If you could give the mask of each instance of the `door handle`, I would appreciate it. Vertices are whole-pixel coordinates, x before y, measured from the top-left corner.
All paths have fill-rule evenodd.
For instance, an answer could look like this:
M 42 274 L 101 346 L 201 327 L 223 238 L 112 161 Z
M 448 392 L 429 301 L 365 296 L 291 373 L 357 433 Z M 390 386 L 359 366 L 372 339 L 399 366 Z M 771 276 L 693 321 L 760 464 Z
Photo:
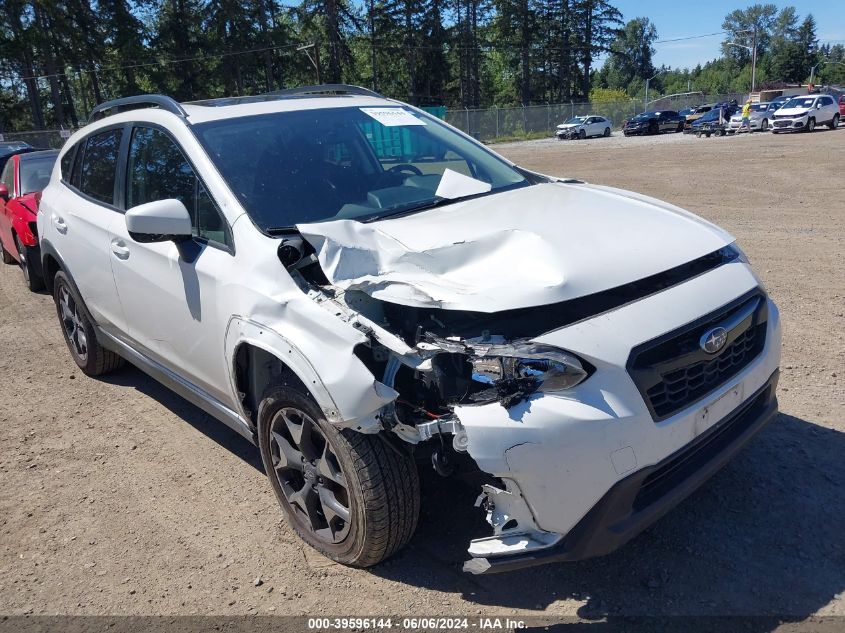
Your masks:
M 118 259 L 125 260 L 129 258 L 130 253 L 129 249 L 124 241 L 120 239 L 116 239 L 111 242 L 111 248 L 112 252 Z
M 66 234 L 68 229 L 64 219 L 60 216 L 56 214 L 53 214 L 53 221 L 57 231 L 62 234 Z

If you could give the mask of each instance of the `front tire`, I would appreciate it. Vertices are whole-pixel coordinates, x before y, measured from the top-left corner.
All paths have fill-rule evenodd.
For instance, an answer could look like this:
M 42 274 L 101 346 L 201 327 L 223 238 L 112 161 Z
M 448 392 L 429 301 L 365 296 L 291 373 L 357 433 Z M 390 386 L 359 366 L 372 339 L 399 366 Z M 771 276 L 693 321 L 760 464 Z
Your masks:
M 761 131 L 765 131 L 768 130 L 768 121 L 767 119 L 763 119 L 761 123 L 760 128 Z
M 348 429 L 341 430 L 328 422 L 314 400 L 298 386 L 285 385 L 273 389 L 262 399 L 258 411 L 258 441 L 265 470 L 288 523 L 307 544 L 328 557 L 342 564 L 358 567 L 370 567 L 391 556 L 408 542 L 413 534 L 418 520 L 420 499 L 418 472 L 412 457 L 388 445 L 386 440 L 377 435 L 362 434 Z
M 63 334 L 73 359 L 85 375 L 98 376 L 112 372 L 123 365 L 122 357 L 102 347 L 97 340 L 90 315 L 64 272 L 59 271 L 54 278 L 54 300 Z
M 586 131 L 582 129 L 583 130 L 580 130 L 578 138 L 581 140 L 585 140 L 587 138 Z
M 44 285 L 43 279 L 35 272 L 31 270 L 28 257 L 28 248 L 21 243 L 20 239 L 16 234 L 15 241 L 19 256 L 19 264 L 21 269 L 25 284 L 30 291 L 35 292 L 42 289 Z
M 813 132 L 815 128 L 816 123 L 814 118 L 810 118 L 807 123 L 806 130 L 809 132 Z

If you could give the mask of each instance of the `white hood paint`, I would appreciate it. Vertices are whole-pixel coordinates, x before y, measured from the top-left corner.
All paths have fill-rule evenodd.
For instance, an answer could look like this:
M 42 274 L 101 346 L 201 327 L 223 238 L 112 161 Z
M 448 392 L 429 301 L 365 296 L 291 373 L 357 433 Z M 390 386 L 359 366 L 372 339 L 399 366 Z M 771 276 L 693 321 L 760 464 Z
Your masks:
M 728 233 L 686 211 L 651 198 L 612 188 L 582 184 L 549 183 L 532 186 L 463 202 L 404 217 L 365 223 L 345 219 L 296 226 L 315 249 L 319 262 L 330 283 L 344 290 L 360 290 L 380 300 L 412 306 L 488 312 L 543 305 L 588 295 L 662 272 L 725 246 L 734 240 Z
M 782 108 L 776 111 L 776 114 L 780 116 L 789 116 L 799 118 L 810 113 L 808 112 L 814 108 L 810 107 L 794 107 L 792 108 Z

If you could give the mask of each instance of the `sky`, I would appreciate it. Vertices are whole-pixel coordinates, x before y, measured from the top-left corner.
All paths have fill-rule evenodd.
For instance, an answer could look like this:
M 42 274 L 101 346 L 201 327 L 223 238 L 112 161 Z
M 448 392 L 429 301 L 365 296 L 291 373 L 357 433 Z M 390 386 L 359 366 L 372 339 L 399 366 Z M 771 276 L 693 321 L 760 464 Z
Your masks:
M 657 28 L 659 41 L 720 32 L 724 16 L 738 8 L 743 8 L 758 3 L 767 3 L 773 0 L 738 1 L 734 0 L 714 0 L 675 2 L 668 0 L 610 0 L 622 12 L 624 21 L 643 16 L 648 17 Z M 720 34 L 715 36 L 655 44 L 656 53 L 654 60 L 655 66 L 667 65 L 674 68 L 693 67 L 699 63 L 704 63 L 720 56 L 720 45 L 724 36 Z M 820 43 L 845 44 L 845 10 L 836 7 L 838 0 L 794 0 L 786 2 L 778 1 L 771 2 L 780 8 L 793 5 L 802 20 L 809 12 L 813 14 L 817 24 L 817 35 Z

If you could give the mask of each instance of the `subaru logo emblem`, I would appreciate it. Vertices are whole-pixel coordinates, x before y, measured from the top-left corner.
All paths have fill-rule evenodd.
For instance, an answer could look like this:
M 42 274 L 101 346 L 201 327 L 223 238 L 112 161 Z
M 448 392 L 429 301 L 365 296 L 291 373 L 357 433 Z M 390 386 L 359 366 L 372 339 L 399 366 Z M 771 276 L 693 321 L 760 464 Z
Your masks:
M 716 327 L 705 332 L 701 337 L 699 342 L 701 349 L 710 354 L 715 354 L 721 350 L 727 342 L 728 334 L 724 327 Z

